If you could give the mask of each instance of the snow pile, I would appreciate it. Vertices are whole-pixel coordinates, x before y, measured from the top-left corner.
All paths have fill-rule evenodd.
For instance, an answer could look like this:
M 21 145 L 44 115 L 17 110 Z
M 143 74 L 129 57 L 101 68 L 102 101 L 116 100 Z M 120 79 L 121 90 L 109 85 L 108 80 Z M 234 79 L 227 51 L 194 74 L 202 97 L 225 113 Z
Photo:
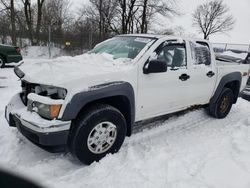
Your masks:
M 93 188 L 108 187 L 114 188 L 143 187 L 148 187 L 161 188 L 165 187 L 174 188 L 205 188 L 209 187 L 218 188 L 248 188 L 250 184 L 250 121 L 249 116 L 250 112 L 249 103 L 243 99 L 239 99 L 237 104 L 233 106 L 232 110 L 227 118 L 223 119 L 215 119 L 210 117 L 203 109 L 189 112 L 184 115 L 171 118 L 167 120 L 162 120 L 155 124 L 155 128 L 137 133 L 126 139 L 124 144 L 119 152 L 113 155 L 109 155 L 100 161 L 89 166 L 82 165 L 74 157 L 67 153 L 57 154 L 49 153 L 43 150 L 31 143 L 25 138 L 14 128 L 9 128 L 4 117 L 4 108 L 14 93 L 20 90 L 20 83 L 14 74 L 12 69 L 0 69 L 0 85 L 8 87 L 0 89 L 0 123 L 1 127 L 0 136 L 0 166 L 22 174 L 48 187 L 55 188 L 65 187 L 70 188 L 93 187 Z
M 33 61 L 25 60 L 23 65 L 20 66 L 20 68 L 25 74 L 25 79 L 34 83 L 44 83 L 48 85 L 54 85 L 63 87 L 67 86 L 67 82 L 69 88 L 79 87 L 79 82 L 83 83 L 81 84 L 81 89 L 85 88 L 87 89 L 90 83 L 98 84 L 98 82 L 109 81 L 118 76 L 121 80 L 123 76 L 124 79 L 132 75 L 128 74 L 132 66 L 131 59 L 113 59 L 113 56 L 108 54 L 85 54 L 73 57 L 67 56 L 60 57 L 50 60 L 39 60 Z M 104 77 L 107 80 L 103 80 Z M 76 84 L 74 87 L 72 84 Z
M 244 58 L 245 60 L 248 54 L 246 53 L 237 53 L 230 51 L 225 51 L 219 55 L 222 56 L 229 56 L 244 60 Z
M 48 59 L 49 57 L 49 50 L 47 46 L 27 46 L 26 48 L 22 49 L 22 54 L 24 57 L 25 58 L 43 58 Z M 61 55 L 61 49 L 56 47 L 51 47 L 51 56 L 52 58 L 57 57 Z

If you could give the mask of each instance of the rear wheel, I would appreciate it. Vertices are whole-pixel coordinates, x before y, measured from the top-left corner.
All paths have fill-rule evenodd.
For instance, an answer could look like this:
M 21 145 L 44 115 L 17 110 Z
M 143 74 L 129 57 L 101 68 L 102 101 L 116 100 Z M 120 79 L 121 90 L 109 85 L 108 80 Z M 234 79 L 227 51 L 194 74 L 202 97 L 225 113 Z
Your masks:
M 216 102 L 209 105 L 209 113 L 214 117 L 221 119 L 226 117 L 230 111 L 232 106 L 233 102 L 234 95 L 232 90 L 228 88 L 224 88 L 221 93 Z
M 0 58 L 0 68 L 4 68 L 5 66 L 5 62 L 3 57 L 1 55 Z
M 70 150 L 73 152 L 80 161 L 86 164 L 90 164 L 94 161 L 98 161 L 102 158 L 109 153 L 114 153 L 118 151 L 123 143 L 126 135 L 126 122 L 124 116 L 115 108 L 109 105 L 94 105 L 86 112 L 75 121 L 72 125 L 73 126 L 70 134 L 69 143 Z

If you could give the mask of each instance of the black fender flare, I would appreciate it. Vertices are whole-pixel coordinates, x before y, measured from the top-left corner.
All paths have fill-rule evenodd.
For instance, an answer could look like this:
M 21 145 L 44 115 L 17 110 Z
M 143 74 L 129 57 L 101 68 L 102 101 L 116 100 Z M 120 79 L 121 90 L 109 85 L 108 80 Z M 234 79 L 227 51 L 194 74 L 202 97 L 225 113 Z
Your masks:
M 112 83 L 107 83 L 90 87 L 89 90 L 84 92 L 80 92 L 74 95 L 71 100 L 67 105 L 64 111 L 61 119 L 64 121 L 67 121 L 75 119 L 83 108 L 89 103 L 99 100 L 111 97 L 122 96 L 127 98 L 129 102 L 130 114 L 129 113 L 130 119 L 130 125 L 126 125 L 128 126 L 128 135 L 130 135 L 132 130 L 132 127 L 134 123 L 135 119 L 135 101 L 134 90 L 131 84 L 127 82 L 110 82 Z
M 227 84 L 234 81 L 238 81 L 239 82 L 239 86 L 234 92 L 233 90 L 235 98 L 234 99 L 234 103 L 238 102 L 237 101 L 242 80 L 242 76 L 240 72 L 232 72 L 234 73 L 230 73 L 222 77 L 222 79 L 220 81 L 214 94 L 210 100 L 210 104 L 212 104 L 216 103 L 217 100 L 221 93 L 223 89 L 226 85 Z

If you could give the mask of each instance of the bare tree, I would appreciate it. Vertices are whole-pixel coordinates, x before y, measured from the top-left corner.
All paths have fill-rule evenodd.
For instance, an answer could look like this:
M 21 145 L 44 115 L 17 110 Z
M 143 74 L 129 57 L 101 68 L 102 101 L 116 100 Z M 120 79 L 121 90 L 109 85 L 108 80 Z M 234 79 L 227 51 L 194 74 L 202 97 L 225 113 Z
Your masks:
M 106 38 L 111 32 L 127 34 L 125 33 L 148 33 L 148 28 L 150 24 L 154 17 L 159 14 L 165 16 L 163 17 L 167 17 L 170 15 L 178 13 L 176 12 L 174 4 L 175 0 L 170 0 L 166 1 L 162 0 L 103 0 L 90 0 L 92 5 L 88 9 L 86 16 L 90 19 L 94 19 L 93 23 L 99 24 L 99 35 L 101 39 Z
M 147 12 L 148 0 L 143 0 L 143 7 L 142 16 L 141 29 L 141 33 L 146 33 L 147 31 L 147 22 L 146 24 L 147 20 Z
M 42 10 L 43 6 L 45 0 L 37 0 L 37 18 L 36 33 L 36 38 L 38 43 L 40 39 L 40 33 L 42 18 L 42 12 L 43 14 Z
M 33 7 L 32 4 L 31 0 L 22 0 L 24 8 L 25 17 L 30 40 L 32 45 L 39 43 L 40 39 L 40 34 L 42 18 L 43 11 L 42 10 L 45 0 L 37 0 L 36 7 L 36 9 L 34 5 Z M 34 18 L 37 18 L 35 25 L 34 23 Z M 34 38 L 36 39 L 35 41 L 34 43 Z
M 99 41 L 101 41 L 109 37 L 110 33 L 115 32 L 119 32 L 115 22 L 116 18 L 117 20 L 118 9 L 117 11 L 118 4 L 116 0 L 90 0 L 91 4 L 90 6 L 84 6 L 81 11 L 80 19 L 84 19 L 89 21 L 88 22 L 92 24 L 92 28 L 97 31 L 99 36 L 98 37 Z
M 46 2 L 42 10 L 43 12 L 41 29 L 43 34 L 43 39 L 47 40 L 48 35 L 48 31 L 49 25 L 51 28 L 51 33 L 52 41 L 58 44 L 62 45 L 64 42 L 64 32 L 66 32 L 67 31 L 69 26 L 72 21 L 72 16 L 69 11 L 70 9 L 70 0 L 49 0 L 51 1 L 46 1 Z
M 1 43 L 5 44 L 6 42 L 7 44 L 7 36 L 9 35 L 10 31 L 9 25 L 9 21 L 8 17 L 5 12 L 0 12 L 0 25 L 1 25 L 0 29 Z
M 193 25 L 197 27 L 202 34 L 203 32 L 204 38 L 204 39 L 208 39 L 210 35 L 218 33 L 221 33 L 226 32 L 233 29 L 233 26 L 235 22 L 233 17 L 229 12 L 229 7 L 225 4 L 223 4 L 223 0 L 215 0 L 208 2 L 198 6 L 193 15 Z
M 0 1 L 1 3 L 9 13 L 10 17 L 11 27 L 11 33 L 12 45 L 16 45 L 17 44 L 16 35 L 16 21 L 15 8 L 15 4 L 14 0 L 8 0 L 8 3 L 6 0 L 2 0 Z
M 162 0 L 141 0 L 141 7 L 143 7 L 141 13 L 139 14 L 139 18 L 141 18 L 141 22 L 139 23 L 141 26 L 141 33 L 146 33 L 148 32 L 148 28 L 154 18 L 158 16 L 156 15 L 160 15 L 166 18 L 170 18 L 174 15 L 179 15 L 179 14 L 176 8 L 176 0 L 170 0 L 166 1 Z
M 29 40 L 30 39 L 32 45 L 34 44 L 33 37 L 33 11 L 31 5 L 31 1 L 29 0 L 22 0 L 24 7 L 25 18 L 28 32 L 29 36 Z

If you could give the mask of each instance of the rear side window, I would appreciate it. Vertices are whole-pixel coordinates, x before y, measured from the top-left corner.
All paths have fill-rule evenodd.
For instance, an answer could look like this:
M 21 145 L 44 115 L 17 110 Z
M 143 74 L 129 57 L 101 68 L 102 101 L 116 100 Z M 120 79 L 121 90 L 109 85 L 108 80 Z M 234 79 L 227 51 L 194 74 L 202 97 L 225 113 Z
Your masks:
M 204 42 L 200 42 L 199 41 L 195 42 L 190 42 L 191 54 L 192 57 L 194 61 L 195 66 L 196 65 L 202 65 L 200 64 L 210 65 L 211 63 L 211 56 L 210 49 L 208 44 Z

